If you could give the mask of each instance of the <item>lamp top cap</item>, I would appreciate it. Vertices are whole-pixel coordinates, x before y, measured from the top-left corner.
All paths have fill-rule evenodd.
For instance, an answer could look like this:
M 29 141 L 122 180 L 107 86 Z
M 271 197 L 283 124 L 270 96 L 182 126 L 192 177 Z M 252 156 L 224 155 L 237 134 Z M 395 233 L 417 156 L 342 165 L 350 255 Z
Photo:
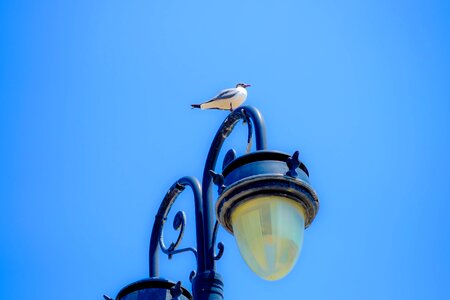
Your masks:
M 284 152 L 269 150 L 261 150 L 257 151 L 251 153 L 240 156 L 230 162 L 224 166 L 222 173 L 223 176 L 226 176 L 236 169 L 243 165 L 259 161 L 268 160 L 272 160 L 285 162 L 292 156 Z M 309 178 L 309 172 L 306 166 L 301 162 L 299 167 Z

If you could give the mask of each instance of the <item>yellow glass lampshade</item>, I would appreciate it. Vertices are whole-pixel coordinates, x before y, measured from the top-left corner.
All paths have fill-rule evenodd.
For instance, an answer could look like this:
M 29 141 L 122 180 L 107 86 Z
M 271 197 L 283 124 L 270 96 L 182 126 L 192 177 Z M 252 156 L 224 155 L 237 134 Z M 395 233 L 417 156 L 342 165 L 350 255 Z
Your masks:
M 303 207 L 298 203 L 293 200 L 278 196 L 262 196 L 257 198 L 248 200 L 239 205 L 232 211 L 231 216 L 233 230 L 241 254 L 248 266 L 259 276 L 267 280 L 278 280 L 288 274 L 293 267 L 300 253 L 303 241 L 305 222 L 305 213 Z

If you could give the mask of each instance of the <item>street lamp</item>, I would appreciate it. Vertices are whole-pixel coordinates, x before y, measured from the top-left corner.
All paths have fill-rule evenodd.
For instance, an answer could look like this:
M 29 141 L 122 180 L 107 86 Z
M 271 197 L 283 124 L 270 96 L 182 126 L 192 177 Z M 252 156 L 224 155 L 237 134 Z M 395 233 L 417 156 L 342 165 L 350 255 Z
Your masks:
M 248 265 L 257 275 L 268 280 L 276 280 L 285 276 L 293 267 L 299 255 L 303 240 L 303 231 L 313 222 L 319 207 L 319 199 L 309 183 L 309 174 L 307 168 L 299 159 L 299 151 L 291 155 L 276 151 L 267 150 L 264 121 L 259 111 L 255 107 L 244 106 L 230 113 L 216 133 L 209 151 L 204 168 L 202 186 L 195 177 L 183 177 L 173 184 L 164 198 L 155 217 L 149 248 L 149 278 L 128 285 L 118 293 L 116 300 L 139 300 L 176 299 L 223 300 L 223 282 L 221 277 L 216 271 L 215 261 L 220 259 L 225 248 L 222 243 L 217 243 L 218 253 L 214 251 L 219 224 L 235 237 L 241 254 Z M 176 199 L 186 186 L 191 187 L 194 197 L 196 232 L 196 248 L 191 247 L 178 249 L 184 232 L 185 224 L 185 212 L 178 211 L 174 218 L 173 227 L 180 232 L 176 241 L 166 246 L 163 240 L 162 230 L 170 210 Z M 178 282 L 171 282 L 159 276 L 158 248 L 170 258 L 176 254 L 189 251 L 194 253 L 197 261 L 197 270 L 190 274 L 193 296 Z M 254 128 L 257 151 L 238 157 L 233 149 L 225 154 L 221 173 L 216 173 L 215 168 L 222 145 L 240 119 L 246 122 L 248 127 L 248 143 L 250 147 Z M 217 186 L 219 196 L 215 204 L 215 218 L 213 210 L 213 183 Z

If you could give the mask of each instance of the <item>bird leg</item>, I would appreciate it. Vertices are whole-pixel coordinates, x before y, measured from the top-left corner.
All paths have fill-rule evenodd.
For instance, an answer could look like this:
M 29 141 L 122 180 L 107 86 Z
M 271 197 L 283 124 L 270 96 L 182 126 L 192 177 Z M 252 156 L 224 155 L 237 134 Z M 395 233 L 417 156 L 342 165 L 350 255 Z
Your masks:
M 231 101 L 230 103 L 230 111 L 232 112 L 233 111 L 233 107 Z

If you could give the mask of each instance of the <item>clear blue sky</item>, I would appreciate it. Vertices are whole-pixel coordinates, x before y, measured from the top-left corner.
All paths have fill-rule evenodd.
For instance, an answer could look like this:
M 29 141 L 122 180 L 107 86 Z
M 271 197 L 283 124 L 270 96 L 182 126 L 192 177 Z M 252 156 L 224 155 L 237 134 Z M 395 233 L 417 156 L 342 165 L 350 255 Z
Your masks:
M 321 201 L 321 209 L 313 225 L 306 231 L 302 254 L 294 270 L 282 281 L 266 282 L 252 273 L 240 257 L 234 239 L 222 229 L 218 238 L 225 243 L 225 253 L 217 268 L 224 278 L 226 299 L 450 299 L 450 5 L 448 1 L 178 1 L 85 1 L 15 1 L 0 1 L 0 293 L 2 299 L 102 299 L 102 293 L 114 296 L 124 285 L 147 276 L 147 253 L 151 225 L 160 201 L 173 182 L 185 175 L 201 176 L 209 144 L 227 112 L 190 110 L 189 104 L 208 99 L 220 90 L 241 81 L 251 83 L 247 104 L 259 107 L 267 123 L 269 148 L 291 153 L 299 149 Z M 189 289 L 188 275 L 195 267 L 192 255 L 186 254 L 162 262 L 161 275 L 173 280 L 182 280 Z M 193 246 L 192 198 L 188 191 L 180 197 L 175 209 L 186 209 L 190 228 L 183 245 Z M 245 126 L 239 126 L 226 147 L 236 147 L 241 155 L 245 148 Z M 167 237 L 175 236 L 169 227 Z

